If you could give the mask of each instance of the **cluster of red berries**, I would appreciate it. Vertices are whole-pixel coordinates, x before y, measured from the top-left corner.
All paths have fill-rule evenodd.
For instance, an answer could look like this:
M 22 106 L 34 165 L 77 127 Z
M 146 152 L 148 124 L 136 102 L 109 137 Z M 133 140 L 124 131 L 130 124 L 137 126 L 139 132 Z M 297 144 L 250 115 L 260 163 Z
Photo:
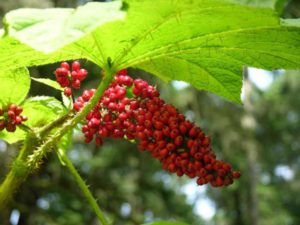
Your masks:
M 162 163 L 164 169 L 170 172 L 175 173 L 179 176 L 186 175 L 191 178 L 197 177 L 197 184 L 202 185 L 208 183 L 215 187 L 222 186 L 226 186 L 233 183 L 233 179 L 240 178 L 240 173 L 236 171 L 232 171 L 231 166 L 227 163 L 217 159 L 210 146 L 210 138 L 204 134 L 202 130 L 179 113 L 174 106 L 165 103 L 159 96 L 159 92 L 145 81 L 141 79 L 133 79 L 127 75 L 127 70 L 121 70 L 117 74 L 112 82 L 94 108 L 86 117 L 86 122 L 82 127 L 86 143 L 91 142 L 95 136 L 96 144 L 102 145 L 102 137 L 124 138 L 131 140 L 135 140 L 139 142 L 139 149 L 148 151 Z M 80 98 L 78 98 L 74 104 L 74 110 L 79 111 L 90 99 L 96 90 L 85 90 Z
M 21 114 L 23 110 L 22 107 L 19 106 L 15 104 L 11 104 L 7 109 L 0 109 L 0 130 L 1 132 L 4 128 L 5 129 L 9 132 L 13 132 L 16 130 L 16 126 L 21 124 L 22 122 L 27 120 L 27 117 L 22 115 L 19 114 Z
M 54 73 L 56 77 L 57 81 L 60 85 L 60 86 L 64 88 L 64 94 L 68 97 L 72 95 L 72 88 L 76 89 L 80 89 L 81 81 L 85 79 L 88 73 L 87 70 L 81 68 L 80 63 L 79 61 L 74 61 L 71 66 L 72 70 L 73 71 L 70 71 L 70 67 L 68 63 L 66 62 L 62 62 L 59 68 L 56 69 Z

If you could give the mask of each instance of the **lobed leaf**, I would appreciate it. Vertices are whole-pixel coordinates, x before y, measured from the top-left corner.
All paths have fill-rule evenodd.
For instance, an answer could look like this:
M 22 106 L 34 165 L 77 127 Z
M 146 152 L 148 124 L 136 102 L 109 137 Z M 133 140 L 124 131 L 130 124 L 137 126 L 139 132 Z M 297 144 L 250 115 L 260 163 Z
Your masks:
M 21 51 L 22 59 L 13 56 L 13 60 L 19 62 L 17 68 L 27 66 L 44 64 L 61 60 L 67 60 L 77 58 L 87 58 L 102 67 L 112 66 L 113 71 L 128 67 L 135 67 L 150 72 L 166 81 L 175 80 L 180 80 L 188 82 L 198 89 L 209 91 L 240 104 L 240 95 L 242 84 L 242 66 L 251 66 L 270 70 L 279 68 L 290 69 L 300 68 L 300 29 L 295 21 L 281 22 L 276 13 L 271 9 L 251 7 L 222 0 L 183 0 L 179 1 L 169 0 L 123 0 L 128 9 L 126 19 L 103 23 L 96 29 L 73 43 L 68 45 L 49 55 L 46 55 L 31 49 L 27 51 L 35 54 L 30 55 Z M 15 64 L 11 64 L 8 57 L 0 56 L 0 67 L 14 69 Z M 29 48 L 23 45 L 15 47 L 10 45 L 13 49 L 8 51 L 10 56 L 20 48 Z M 48 43 L 42 40 L 31 39 L 41 46 Z M 21 32 L 29 36 L 30 31 L 29 26 Z
M 78 9 L 64 8 L 34 9 L 19 9 L 11 11 L 5 15 L 4 22 L 6 29 L 6 34 L 19 40 L 38 50 L 47 53 L 53 52 L 72 42 L 73 42 L 94 29 L 99 26 L 110 21 L 123 18 L 125 14 L 120 10 L 122 5 L 120 1 L 114 1 L 116 2 L 102 3 L 97 3 L 91 2 L 77 8 Z
M 205 0 L 193 1 L 177 1 L 169 0 L 161 1 L 157 0 L 151 1 L 146 0 L 136 1 L 127 0 L 129 7 L 128 15 L 124 22 L 115 22 L 99 28 L 78 43 L 79 47 L 82 43 L 91 42 L 94 38 L 94 44 L 99 48 L 92 50 L 93 54 L 98 54 L 104 63 L 107 58 L 111 58 L 116 70 L 127 67 L 136 67 L 147 71 L 167 81 L 174 80 L 180 80 L 188 82 L 197 88 L 209 91 L 235 102 L 240 103 L 240 95 L 242 83 L 242 66 L 252 66 L 269 70 L 281 68 L 293 69 L 300 68 L 300 28 L 281 26 L 280 21 L 275 12 L 271 9 L 255 8 L 216 0 L 210 1 Z M 155 13 L 152 12 L 155 4 Z

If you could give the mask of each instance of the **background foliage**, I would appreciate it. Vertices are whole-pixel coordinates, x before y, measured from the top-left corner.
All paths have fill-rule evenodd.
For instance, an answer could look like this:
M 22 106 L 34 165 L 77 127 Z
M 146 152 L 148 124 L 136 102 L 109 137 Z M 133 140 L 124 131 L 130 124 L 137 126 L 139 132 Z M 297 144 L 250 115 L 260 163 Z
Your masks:
M 233 104 L 213 95 L 195 90 L 192 86 L 179 90 L 173 85 L 163 83 L 159 80 L 139 71 L 131 69 L 130 74 L 142 77 L 157 85 L 165 100 L 175 105 L 198 124 L 213 137 L 214 148 L 220 157 L 232 163 L 235 168 L 239 168 L 243 173 L 242 179 L 228 189 L 215 189 L 207 188 L 207 194 L 214 204 L 216 212 L 213 218 L 206 222 L 192 210 L 195 204 L 188 204 L 186 197 L 182 192 L 182 188 L 188 181 L 165 173 L 160 169 L 160 165 L 147 154 L 140 154 L 135 145 L 125 142 L 106 141 L 104 146 L 100 149 L 93 144 L 85 145 L 79 132 L 75 132 L 69 155 L 89 184 L 105 210 L 119 224 L 131 225 L 138 224 L 154 219 L 177 219 L 192 224 L 237 224 L 241 225 L 266 224 L 287 224 L 296 225 L 300 223 L 298 209 L 300 205 L 299 155 L 300 151 L 299 135 L 300 129 L 298 94 L 300 90 L 299 71 L 288 71 L 283 74 L 274 71 L 270 76 L 276 78 L 268 90 L 261 90 L 250 82 L 250 90 L 245 108 Z M 88 208 L 74 182 L 55 155 L 50 155 L 40 173 L 29 178 L 18 194 L 14 206 L 15 212 L 20 212 L 19 224 L 58 224 L 62 225 L 97 224 L 94 214 Z M 0 1 L 0 8 L 3 14 L 9 10 L 25 6 L 42 7 L 58 6 L 63 7 L 72 7 L 84 2 L 62 0 L 58 1 L 42 0 L 44 1 L 20 0 L 18 1 Z M 3 177 L 11 161 L 17 153 L 18 144 L 8 145 L 0 141 L 0 177 Z M 285 18 L 300 17 L 299 1 L 286 1 L 281 9 L 279 0 L 275 5 Z M 61 99 L 60 93 L 32 80 L 29 96 L 45 94 Z M 53 79 L 54 65 L 30 68 L 30 72 L 36 77 L 48 77 Z M 91 74 L 100 74 L 96 66 L 89 62 L 84 62 Z M 98 82 L 96 76 L 90 76 L 85 88 L 93 86 Z M 4 224 L 10 224 L 9 219 L 13 213 L 9 211 L 3 214 Z M 265 1 L 266 4 L 274 5 L 274 1 Z M 255 1 L 244 1 L 252 4 Z M 257 214 L 253 215 L 256 209 Z

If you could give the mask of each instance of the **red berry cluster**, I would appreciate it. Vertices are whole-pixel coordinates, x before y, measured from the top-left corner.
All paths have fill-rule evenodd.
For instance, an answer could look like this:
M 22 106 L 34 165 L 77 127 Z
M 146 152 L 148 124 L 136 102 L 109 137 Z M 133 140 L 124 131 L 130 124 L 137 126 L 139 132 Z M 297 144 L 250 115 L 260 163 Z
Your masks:
M 186 175 L 192 178 L 197 177 L 197 184 L 202 185 L 208 183 L 215 187 L 232 184 L 234 179 L 240 177 L 240 173 L 232 170 L 230 165 L 223 161 L 217 159 L 210 146 L 210 138 L 204 134 L 202 130 L 179 113 L 174 106 L 167 104 L 160 98 L 157 90 L 142 79 L 133 79 L 126 75 L 128 71 L 122 70 L 116 75 L 114 80 L 110 85 L 94 108 L 86 117 L 86 124 L 81 127 L 84 134 L 86 143 L 90 142 L 95 137 L 96 144 L 102 144 L 102 137 L 125 138 L 131 140 L 136 139 L 139 143 L 139 149 L 148 151 L 162 163 L 164 169 L 170 172 L 175 173 L 179 176 Z M 85 102 L 88 102 L 93 95 L 95 90 L 84 91 L 82 96 L 78 98 L 74 105 L 74 110 L 78 111 L 83 107 Z
M 7 109 L 0 109 L 0 131 L 2 131 L 5 127 L 8 132 L 13 132 L 16 130 L 16 126 L 21 124 L 22 122 L 27 120 L 27 117 L 22 115 L 19 114 L 21 114 L 23 110 L 22 107 L 19 106 L 15 104 L 11 104 Z
M 68 97 L 72 95 L 72 88 L 76 89 L 80 89 L 81 81 L 85 79 L 88 73 L 87 70 L 81 68 L 80 63 L 79 61 L 74 61 L 71 66 L 72 70 L 73 71 L 70 71 L 70 67 L 68 63 L 66 62 L 62 62 L 59 68 L 58 68 L 54 71 L 58 84 L 59 82 L 60 86 L 64 88 L 64 94 Z

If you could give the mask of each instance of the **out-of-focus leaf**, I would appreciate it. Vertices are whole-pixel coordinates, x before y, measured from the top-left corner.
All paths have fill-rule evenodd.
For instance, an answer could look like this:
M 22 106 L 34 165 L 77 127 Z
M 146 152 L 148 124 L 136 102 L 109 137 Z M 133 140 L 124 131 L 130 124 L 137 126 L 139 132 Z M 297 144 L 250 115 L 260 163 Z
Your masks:
M 282 19 L 281 22 L 282 25 L 285 26 L 296 27 L 300 27 L 300 19 Z
M 17 9 L 6 14 L 4 19 L 6 31 L 9 36 L 14 37 L 31 46 L 36 49 L 47 53 L 52 52 L 78 39 L 82 36 L 90 32 L 97 27 L 108 22 L 123 18 L 125 14 L 121 9 L 122 5 L 120 1 L 113 1 L 115 2 L 104 3 L 94 2 L 88 3 L 75 9 L 67 8 L 32 9 Z

